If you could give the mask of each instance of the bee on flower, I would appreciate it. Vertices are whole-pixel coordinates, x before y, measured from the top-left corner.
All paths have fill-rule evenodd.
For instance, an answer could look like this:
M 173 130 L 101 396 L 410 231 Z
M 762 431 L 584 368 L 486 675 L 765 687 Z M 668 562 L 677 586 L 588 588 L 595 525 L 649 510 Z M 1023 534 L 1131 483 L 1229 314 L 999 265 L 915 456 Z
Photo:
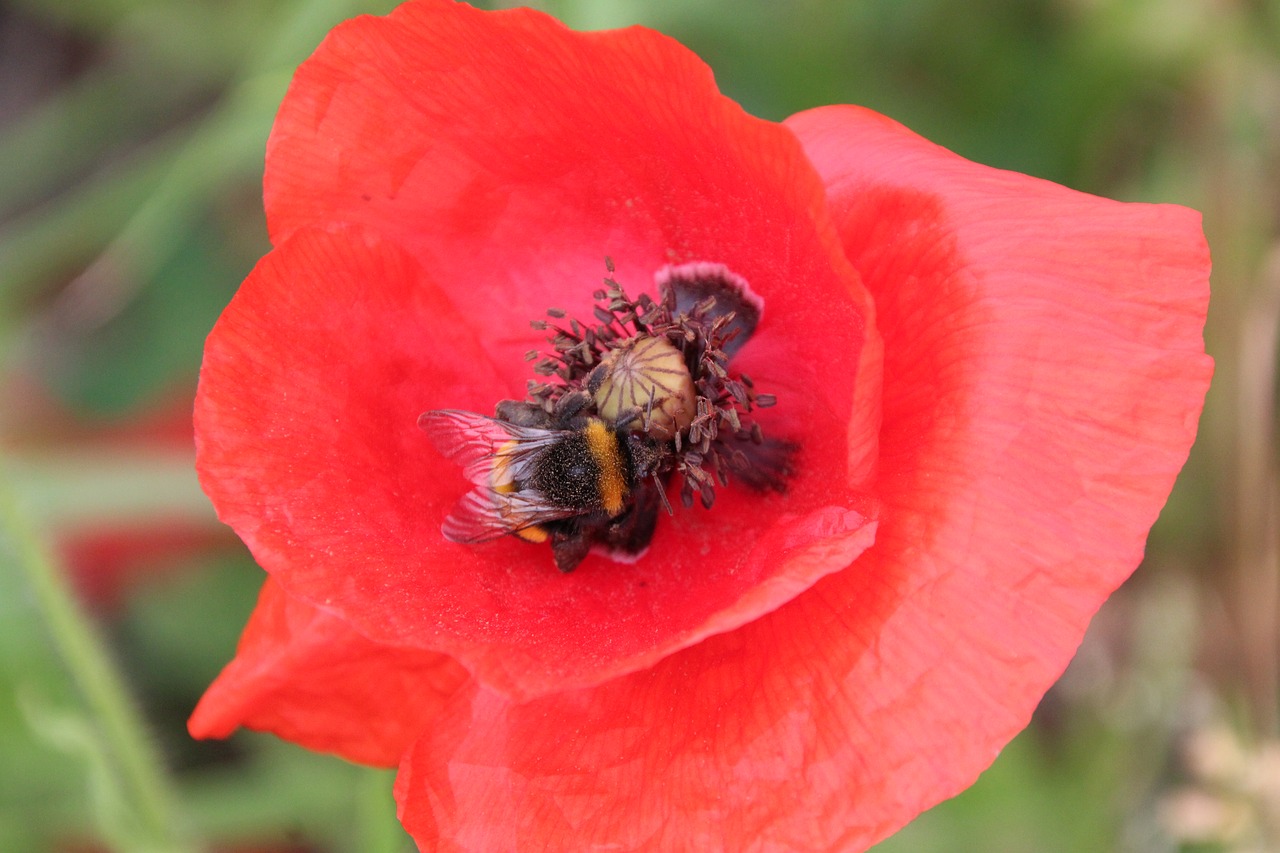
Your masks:
M 656 277 L 660 298 L 630 298 L 611 276 L 596 294 L 595 323 L 554 323 L 565 319 L 564 311 L 550 309 L 550 321 L 534 321 L 537 330 L 552 329 L 553 354 L 538 363 L 537 371 L 558 383 L 530 382 L 528 401 L 499 401 L 493 417 L 453 409 L 426 411 L 418 421 L 444 455 L 461 465 L 472 486 L 441 525 L 445 537 L 458 543 L 479 543 L 510 534 L 530 542 L 550 544 L 557 567 L 571 572 L 595 546 L 622 560 L 633 559 L 649 547 L 661 508 L 673 512 L 665 489 L 678 474 L 682 504 L 713 506 L 716 486 L 727 486 L 732 472 L 752 488 L 784 491 L 795 445 L 765 437 L 751 410 L 774 404 L 774 396 L 757 393 L 749 377 L 730 373 L 729 359 L 747 343 L 761 319 L 763 303 L 743 279 L 722 265 L 703 262 L 664 268 Z

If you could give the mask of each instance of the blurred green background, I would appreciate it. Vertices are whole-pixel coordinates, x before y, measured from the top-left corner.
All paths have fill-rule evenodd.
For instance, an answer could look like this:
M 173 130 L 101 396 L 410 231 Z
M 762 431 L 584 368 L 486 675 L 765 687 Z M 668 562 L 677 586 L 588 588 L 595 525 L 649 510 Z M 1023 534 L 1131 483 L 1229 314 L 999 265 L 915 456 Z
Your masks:
M 192 743 L 183 722 L 203 689 L 229 658 L 262 577 L 235 538 L 218 526 L 192 474 L 190 408 L 204 335 L 267 244 L 259 194 L 263 146 L 291 70 L 339 19 L 395 5 L 377 0 L 5 0 L 0 3 L 0 501 L 0 851 L 130 850 L 173 831 L 195 840 L 189 849 L 285 851 L 408 850 L 390 799 L 391 777 L 247 733 L 223 743 Z M 1202 210 L 1216 268 L 1207 342 L 1218 368 L 1195 450 L 1135 577 L 1103 608 L 1070 671 L 1044 701 L 1035 720 L 970 791 L 928 812 L 876 851 L 1280 851 L 1280 638 L 1275 401 L 1280 281 L 1280 4 L 1263 0 L 562 0 L 539 5 L 578 29 L 645 23 L 684 41 L 713 67 L 723 90 L 755 114 L 776 120 L 809 106 L 853 101 L 881 111 L 969 158 L 1124 200 L 1175 202 Z M 114 719 L 112 686 L 93 677 L 105 649 L 149 727 L 139 754 L 162 757 L 166 775 L 133 766 L 108 744 L 137 737 L 128 719 Z M 93 630 L 85 634 L 51 572 L 67 579 Z

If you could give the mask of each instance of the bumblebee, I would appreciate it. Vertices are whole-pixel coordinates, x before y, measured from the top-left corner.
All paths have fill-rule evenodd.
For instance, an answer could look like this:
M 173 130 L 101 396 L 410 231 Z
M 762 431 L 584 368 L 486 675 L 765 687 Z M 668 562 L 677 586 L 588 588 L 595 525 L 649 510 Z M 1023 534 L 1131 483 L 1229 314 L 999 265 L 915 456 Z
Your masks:
M 577 566 L 596 542 L 623 556 L 640 554 L 651 540 L 659 509 L 666 501 L 657 475 L 663 451 L 656 442 L 629 429 L 627 424 L 611 424 L 596 416 L 578 414 L 588 401 L 573 398 L 551 415 L 537 405 L 507 400 L 498 404 L 494 418 L 463 410 L 434 410 L 421 415 L 418 422 L 445 456 L 460 466 L 473 488 L 462 497 L 442 524 L 442 535 L 454 542 L 474 544 L 513 534 L 532 543 L 550 542 L 557 567 L 566 573 Z
M 679 501 L 686 507 L 713 507 L 717 486 L 727 486 L 731 470 L 751 489 L 785 491 L 795 447 L 788 442 L 765 438 L 751 411 L 775 403 L 773 396 L 756 392 L 749 377 L 732 375 L 727 362 L 751 337 L 761 317 L 762 304 L 742 278 L 718 263 L 695 262 L 665 267 L 654 275 L 660 300 L 644 295 L 632 300 L 610 276 L 595 294 L 594 323 L 583 323 L 552 307 L 532 327 L 547 332 L 551 351 L 534 365 L 534 372 L 549 380 L 528 382 L 529 400 L 499 402 L 492 417 L 459 410 L 429 410 L 418 421 L 445 456 L 461 466 L 472 485 L 441 525 L 444 537 L 459 543 L 480 543 L 508 534 L 533 542 L 549 542 L 558 569 L 571 572 L 596 544 L 622 561 L 639 557 L 652 539 L 660 510 L 672 511 L 665 490 L 679 482 Z M 538 350 L 530 350 L 525 360 L 539 359 Z

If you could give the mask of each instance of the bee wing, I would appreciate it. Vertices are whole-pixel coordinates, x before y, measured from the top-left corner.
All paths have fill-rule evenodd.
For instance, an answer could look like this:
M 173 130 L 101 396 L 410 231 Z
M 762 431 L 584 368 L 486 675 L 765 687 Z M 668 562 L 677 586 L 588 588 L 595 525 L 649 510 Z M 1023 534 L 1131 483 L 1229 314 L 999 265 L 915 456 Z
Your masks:
M 500 486 L 525 479 L 525 472 L 541 450 L 561 439 L 563 432 L 518 426 L 463 410 L 434 410 L 421 415 L 418 422 L 443 455 L 462 467 L 464 474 L 475 486 L 460 499 L 442 525 L 442 533 L 452 541 L 471 544 L 491 540 L 544 522 L 579 515 L 581 510 L 550 505 L 537 490 L 507 491 Z
M 537 451 L 555 442 L 561 434 L 555 431 L 517 426 L 472 412 L 460 410 L 432 410 L 421 415 L 417 423 L 431 438 L 439 451 L 462 468 L 465 478 L 478 485 L 491 485 L 491 476 L 498 458 L 502 456 L 502 464 L 514 474 L 521 472 Z
M 476 486 L 459 500 L 442 524 L 441 531 L 450 541 L 471 544 L 492 540 L 545 522 L 581 514 L 581 510 L 550 505 L 537 493 L 524 492 L 502 493 L 484 486 Z

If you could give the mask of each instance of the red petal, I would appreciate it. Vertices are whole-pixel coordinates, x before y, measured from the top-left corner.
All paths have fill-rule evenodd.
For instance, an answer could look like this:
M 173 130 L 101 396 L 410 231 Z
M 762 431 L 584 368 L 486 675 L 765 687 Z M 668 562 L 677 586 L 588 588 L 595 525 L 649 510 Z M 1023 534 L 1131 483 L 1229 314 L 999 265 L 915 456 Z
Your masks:
M 277 251 L 253 275 L 210 340 L 201 392 L 203 481 L 222 514 L 291 593 L 339 613 L 370 638 L 443 651 L 498 691 L 519 697 L 594 683 L 646 666 L 670 652 L 766 612 L 847 563 L 871 541 L 870 510 L 856 489 L 873 450 L 879 354 L 862 319 L 867 299 L 826 218 L 823 189 L 792 133 L 752 118 L 717 92 L 706 66 L 677 44 L 645 29 L 579 35 L 528 9 L 487 15 L 462 5 L 426 0 L 407 4 L 385 19 L 361 18 L 339 27 L 297 74 L 272 138 L 266 196 Z M 802 444 L 801 468 L 784 499 L 724 490 L 712 512 L 690 511 L 662 521 L 649 553 L 632 567 L 592 556 L 569 578 L 554 573 L 548 551 L 508 539 L 474 548 L 441 539 L 438 524 L 467 486 L 413 426 L 413 417 L 431 407 L 487 410 L 502 397 L 523 397 L 524 352 L 544 342 L 527 324 L 550 305 L 586 310 L 608 254 L 617 261 L 619 280 L 634 293 L 652 289 L 652 274 L 667 262 L 714 260 L 743 275 L 766 304 L 762 325 L 734 364 L 780 403 L 761 417 L 767 433 Z M 409 270 L 408 258 L 364 256 L 298 230 L 310 223 L 365 223 L 407 249 L 431 275 Z
M 313 749 L 334 752 L 356 762 L 394 766 L 450 695 L 467 681 L 466 673 L 454 660 L 439 654 L 372 643 L 332 615 L 283 594 L 278 585 L 268 579 L 234 658 L 205 694 L 189 721 L 189 731 L 196 738 L 227 737 L 238 725 L 270 732 Z
M 701 848 L 807 850 L 861 849 L 895 830 L 925 807 L 968 786 L 1019 728 L 1073 653 L 1093 612 L 1140 560 L 1144 538 L 1188 452 L 1211 369 L 1200 338 L 1207 300 L 1208 255 L 1194 213 L 1177 208 L 1117 204 L 968 163 L 877 116 L 847 107 L 802 114 L 790 122 L 829 181 L 846 248 L 875 293 L 885 348 L 884 427 L 879 487 L 888 504 L 875 545 L 851 566 L 758 620 L 669 657 L 648 670 L 597 687 L 515 705 L 484 691 L 460 691 L 402 764 L 398 790 L 402 819 L 424 850 L 541 849 L 549 838 L 566 847 L 653 851 Z
M 580 34 L 529 8 L 487 13 L 445 0 L 404 3 L 386 18 L 362 17 L 340 25 L 299 69 L 277 118 L 268 149 L 265 189 L 269 228 L 276 244 L 307 224 L 361 223 L 398 242 L 423 263 L 463 315 L 485 322 L 495 362 L 519 365 L 529 342 L 526 324 L 552 306 L 590 317 L 591 292 L 600 285 L 606 255 L 617 262 L 617 279 L 633 294 L 652 289 L 652 274 L 665 264 L 698 261 L 723 262 L 766 299 L 765 325 L 735 366 L 759 379 L 754 368 L 781 355 L 802 373 L 785 387 L 832 397 L 845 414 L 852 371 L 842 361 L 829 371 L 790 356 L 790 349 L 815 336 L 827 356 L 861 347 L 861 320 L 844 309 L 860 291 L 826 219 L 823 188 L 793 136 L 776 124 L 751 117 L 717 91 L 710 69 L 680 44 L 646 28 Z M 806 334 L 790 337 L 770 322 L 785 317 Z
M 766 612 L 849 562 L 873 540 L 874 527 L 854 490 L 842 480 L 854 349 L 838 350 L 816 367 L 849 371 L 824 396 L 844 399 L 834 411 L 815 395 L 783 394 L 768 428 L 801 443 L 800 468 L 785 497 L 723 489 L 712 512 L 692 509 L 662 520 L 649 553 L 630 566 L 593 556 L 568 577 L 555 570 L 549 549 L 507 538 L 478 547 L 445 542 L 439 525 L 467 487 L 459 468 L 440 456 L 415 423 L 421 410 L 454 404 L 484 410 L 503 396 L 504 386 L 462 319 L 410 258 L 386 244 L 348 228 L 334 233 L 303 231 L 271 253 L 248 278 L 208 339 L 197 404 L 198 465 L 203 485 L 220 513 L 288 592 L 347 620 L 353 629 L 375 641 L 444 652 L 499 690 L 519 696 L 593 683 L 648 665 L 668 653 Z M 774 343 L 798 334 L 784 313 L 774 322 Z M 776 365 L 761 364 L 758 378 L 793 368 L 791 359 L 779 357 Z M 839 341 L 857 333 L 845 325 L 826 337 Z M 838 318 L 845 305 L 813 306 Z M 800 354 L 815 346 L 812 336 L 794 347 Z

